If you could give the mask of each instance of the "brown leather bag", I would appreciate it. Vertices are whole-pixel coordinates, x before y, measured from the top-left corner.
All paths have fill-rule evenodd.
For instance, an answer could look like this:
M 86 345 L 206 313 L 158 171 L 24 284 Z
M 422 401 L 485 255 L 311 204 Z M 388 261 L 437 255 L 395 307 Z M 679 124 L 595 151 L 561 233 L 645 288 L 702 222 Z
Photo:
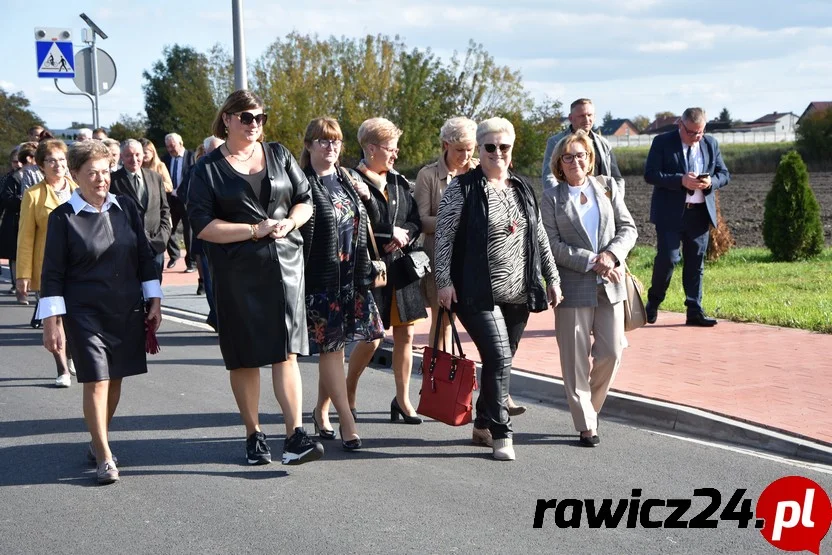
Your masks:
M 368 232 L 368 237 L 372 245 L 375 258 L 370 257 L 375 273 L 375 277 L 371 288 L 378 288 L 386 286 L 388 278 L 387 271 L 387 265 L 381 258 L 374 236 L 372 225 L 368 218 L 367 222 Z

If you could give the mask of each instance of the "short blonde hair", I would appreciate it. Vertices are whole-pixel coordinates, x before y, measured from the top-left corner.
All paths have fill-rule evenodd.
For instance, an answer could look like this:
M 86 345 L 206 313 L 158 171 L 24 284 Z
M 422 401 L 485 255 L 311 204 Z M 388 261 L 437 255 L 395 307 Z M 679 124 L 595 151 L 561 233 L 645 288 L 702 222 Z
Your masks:
M 402 135 L 403 131 L 392 122 L 385 118 L 378 117 L 365 120 L 360 126 L 357 133 L 357 138 L 360 146 L 366 151 L 366 147 L 372 144 L 377 144 L 397 139 Z
M 587 175 L 593 175 L 595 167 L 595 152 L 592 140 L 586 132 L 581 129 L 574 133 L 569 134 L 558 142 L 556 146 L 550 162 L 550 169 L 559 182 L 566 182 L 566 177 L 563 171 L 561 159 L 562 155 L 566 153 L 570 145 L 577 142 L 584 146 L 588 156 L 587 163 Z
M 505 118 L 495 117 L 483 121 L 478 124 L 476 131 L 476 141 L 481 146 L 484 136 L 494 133 L 503 133 L 509 135 L 513 143 L 516 137 L 513 124 Z
M 440 130 L 440 140 L 449 144 L 459 144 L 476 141 L 477 123 L 470 119 L 465 117 L 454 117 L 445 121 Z

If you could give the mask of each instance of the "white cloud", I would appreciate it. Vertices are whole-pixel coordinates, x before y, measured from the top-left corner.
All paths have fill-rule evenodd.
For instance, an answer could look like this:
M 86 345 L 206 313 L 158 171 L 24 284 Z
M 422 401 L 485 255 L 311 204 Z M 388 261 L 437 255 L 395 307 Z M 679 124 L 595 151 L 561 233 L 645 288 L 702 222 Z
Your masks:
M 0 80 L 0 88 L 5 90 L 9 92 L 13 92 L 16 88 L 15 84 L 13 82 L 2 80 Z
M 669 41 L 667 42 L 653 42 L 640 44 L 636 49 L 638 52 L 647 53 L 678 52 L 687 50 L 689 47 L 688 43 L 683 41 Z

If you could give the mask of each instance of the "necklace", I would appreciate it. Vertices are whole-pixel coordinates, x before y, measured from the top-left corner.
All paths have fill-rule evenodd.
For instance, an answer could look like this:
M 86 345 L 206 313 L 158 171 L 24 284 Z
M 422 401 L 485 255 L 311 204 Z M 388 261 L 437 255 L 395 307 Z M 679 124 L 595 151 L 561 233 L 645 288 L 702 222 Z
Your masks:
M 514 190 L 506 185 L 501 192 L 492 186 L 492 189 L 496 195 L 498 200 L 505 209 L 509 222 L 507 229 L 508 234 L 512 234 L 516 232 L 518 226 L 516 217 L 512 210 L 512 205 L 514 205 L 516 213 L 516 203 L 509 200 L 508 196 Z
M 251 152 L 247 157 L 243 158 L 241 158 L 231 152 L 227 145 L 226 144 L 226 149 L 228 152 L 229 156 L 230 156 L 239 162 L 246 162 L 252 158 L 256 150 L 257 146 L 257 144 L 255 144 L 251 151 Z

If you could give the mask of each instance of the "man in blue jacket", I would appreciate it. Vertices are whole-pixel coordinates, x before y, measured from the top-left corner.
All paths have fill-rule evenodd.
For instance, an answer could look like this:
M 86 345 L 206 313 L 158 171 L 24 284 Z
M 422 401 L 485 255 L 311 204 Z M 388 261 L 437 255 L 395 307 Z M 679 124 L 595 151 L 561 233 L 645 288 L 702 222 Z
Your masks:
M 718 320 L 706 317 L 702 307 L 702 279 L 704 271 L 704 261 L 709 239 L 710 225 L 717 226 L 717 218 L 714 191 L 726 185 L 731 177 L 723 161 L 717 141 L 712 137 L 703 135 L 707 119 L 703 108 L 687 108 L 678 123 L 678 129 L 659 135 L 653 140 L 645 166 L 645 180 L 654 186 L 649 220 L 656 225 L 657 239 L 657 250 L 646 308 L 647 323 L 655 323 L 659 306 L 664 299 L 676 264 L 683 258 L 683 285 L 687 310 L 686 325 L 709 327 L 716 325 Z

